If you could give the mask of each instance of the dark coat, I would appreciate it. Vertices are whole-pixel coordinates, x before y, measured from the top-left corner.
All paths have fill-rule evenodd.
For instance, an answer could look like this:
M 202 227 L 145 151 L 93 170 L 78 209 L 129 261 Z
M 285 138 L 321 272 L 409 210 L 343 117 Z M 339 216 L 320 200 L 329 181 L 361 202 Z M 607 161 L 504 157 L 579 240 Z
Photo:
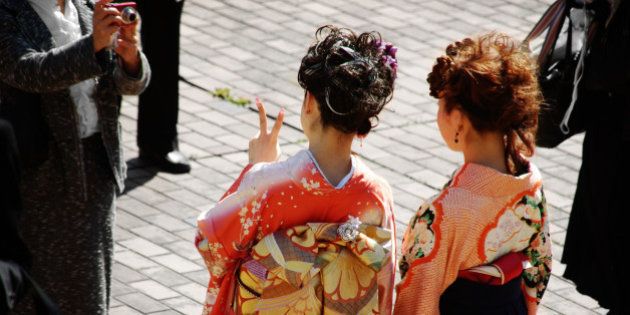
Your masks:
M 562 259 L 566 266 L 564 277 L 574 281 L 578 291 L 597 300 L 602 307 L 610 309 L 611 314 L 630 314 L 629 294 L 630 271 L 627 258 L 630 236 L 628 229 L 630 210 L 626 197 L 629 187 L 630 169 L 628 165 L 628 148 L 630 144 L 630 61 L 628 57 L 630 50 L 630 1 L 624 0 L 621 4 L 607 28 L 598 28 L 585 61 L 585 71 L 579 94 L 585 113 L 585 136 L 583 145 L 582 162 L 567 232 Z
M 86 178 L 83 165 L 83 149 L 79 135 L 76 110 L 69 92 L 69 86 L 87 79 L 96 78 L 98 82 L 93 96 L 97 107 L 100 131 L 119 192 L 123 191 L 126 172 L 126 166 L 122 153 L 119 119 L 122 94 L 140 94 L 148 84 L 150 76 L 150 68 L 145 56 L 141 53 L 142 66 L 139 77 L 132 77 L 125 73 L 117 56 L 108 49 L 94 54 L 92 35 L 92 17 L 93 2 L 84 0 L 72 0 L 78 11 L 83 36 L 80 40 L 57 48 L 51 34 L 44 23 L 26 0 L 0 0 L 0 115 L 11 122 L 16 133 L 21 160 L 26 172 L 33 171 L 44 161 L 51 159 L 64 169 L 64 186 L 67 190 L 66 196 L 86 196 Z

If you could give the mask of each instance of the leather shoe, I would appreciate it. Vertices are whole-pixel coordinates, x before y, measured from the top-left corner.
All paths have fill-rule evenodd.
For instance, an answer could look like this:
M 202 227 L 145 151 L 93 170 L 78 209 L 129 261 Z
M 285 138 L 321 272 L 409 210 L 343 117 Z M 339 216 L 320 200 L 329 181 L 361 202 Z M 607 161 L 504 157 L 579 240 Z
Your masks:
M 145 162 L 158 168 L 162 171 L 174 174 L 181 174 L 190 172 L 191 168 L 188 158 L 178 150 L 174 150 L 165 154 L 158 154 L 142 151 L 140 151 L 139 158 Z

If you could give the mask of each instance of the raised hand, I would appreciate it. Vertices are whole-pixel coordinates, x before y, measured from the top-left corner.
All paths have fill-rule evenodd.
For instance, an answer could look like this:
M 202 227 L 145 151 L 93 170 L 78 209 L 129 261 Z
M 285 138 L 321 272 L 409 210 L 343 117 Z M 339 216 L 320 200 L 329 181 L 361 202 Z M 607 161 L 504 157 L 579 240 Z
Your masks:
M 257 97 L 256 104 L 259 112 L 260 128 L 259 134 L 249 141 L 249 162 L 253 164 L 261 162 L 273 162 L 278 160 L 281 152 L 278 140 L 279 133 L 281 128 L 284 117 L 284 108 L 280 111 L 270 133 L 267 128 L 267 118 L 265 108 L 261 101 Z
M 95 5 L 93 16 L 93 39 L 94 51 L 97 52 L 110 46 L 112 41 L 113 36 L 120 28 L 123 22 L 120 16 L 120 12 L 115 8 L 106 6 L 113 0 L 99 0 Z
M 138 54 L 139 48 L 138 49 L 139 35 L 137 30 L 140 19 L 136 19 L 132 24 L 125 24 L 121 26 L 116 42 L 115 49 L 116 54 L 123 60 L 125 71 L 130 74 L 137 74 L 140 66 L 140 59 Z

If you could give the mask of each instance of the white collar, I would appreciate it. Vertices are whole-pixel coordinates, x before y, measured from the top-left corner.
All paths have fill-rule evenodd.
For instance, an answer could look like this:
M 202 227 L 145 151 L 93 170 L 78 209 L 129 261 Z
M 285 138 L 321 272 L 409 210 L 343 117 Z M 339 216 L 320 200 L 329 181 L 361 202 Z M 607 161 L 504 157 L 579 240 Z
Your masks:
M 308 155 L 315 165 L 317 169 L 324 179 L 332 186 L 336 189 L 342 189 L 345 185 L 351 178 L 354 173 L 355 167 L 356 161 L 355 163 L 355 158 L 352 154 L 351 157 L 351 168 L 348 174 L 345 175 L 339 183 L 335 186 L 332 185 L 332 184 L 321 169 L 317 161 L 311 151 L 307 149 L 306 151 Z

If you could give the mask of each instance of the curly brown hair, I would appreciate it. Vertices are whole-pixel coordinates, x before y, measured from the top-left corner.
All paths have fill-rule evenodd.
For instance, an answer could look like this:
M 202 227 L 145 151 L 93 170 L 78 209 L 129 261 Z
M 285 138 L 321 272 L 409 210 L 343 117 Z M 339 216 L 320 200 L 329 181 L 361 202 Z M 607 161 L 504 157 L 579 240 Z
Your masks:
M 430 95 L 436 98 L 444 98 L 447 113 L 456 108 L 460 109 L 470 120 L 474 129 L 480 132 L 501 132 L 504 136 L 506 149 L 505 154 L 506 166 L 511 173 L 519 174 L 527 171 L 528 162 L 523 156 L 533 156 L 535 144 L 535 134 L 538 123 L 538 114 L 540 105 L 543 99 L 538 83 L 537 74 L 537 65 L 525 48 L 518 44 L 508 35 L 497 33 L 489 33 L 473 38 L 469 38 L 450 44 L 446 49 L 446 55 L 439 57 L 427 79 L 430 85 Z
M 367 135 L 378 120 L 378 115 L 386 104 L 391 100 L 394 87 L 395 69 L 383 61 L 383 53 L 376 44 L 382 41 L 378 32 L 367 32 L 358 34 L 349 29 L 327 25 L 319 28 L 316 32 L 315 42 L 311 45 L 302 60 L 298 75 L 298 82 L 303 88 L 313 94 L 319 104 L 323 126 L 330 125 L 345 133 L 356 133 L 360 135 Z

